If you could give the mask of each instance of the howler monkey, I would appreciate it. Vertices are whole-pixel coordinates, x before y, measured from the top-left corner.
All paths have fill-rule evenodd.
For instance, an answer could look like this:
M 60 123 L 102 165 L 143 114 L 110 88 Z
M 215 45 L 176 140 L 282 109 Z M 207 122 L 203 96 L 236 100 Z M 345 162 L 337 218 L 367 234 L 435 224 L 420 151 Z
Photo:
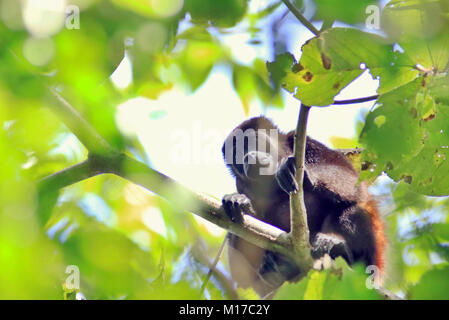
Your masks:
M 383 256 L 386 242 L 382 223 L 374 201 L 370 197 L 365 183 L 357 184 L 358 174 L 342 153 L 332 150 L 315 140 L 307 137 L 303 187 L 313 258 L 318 259 L 327 253 L 333 258 L 341 256 L 350 264 L 361 261 L 369 265 L 375 265 L 382 270 L 384 263 Z M 234 222 L 241 223 L 243 211 L 259 219 L 290 232 L 290 214 L 289 193 L 297 189 L 295 178 L 295 159 L 293 155 L 294 131 L 284 134 L 267 118 L 261 116 L 245 121 L 235 128 L 226 139 L 222 149 L 225 161 L 235 178 L 238 193 L 223 196 L 223 206 L 226 213 Z M 232 277 L 242 287 L 253 287 L 260 296 L 264 296 L 278 288 L 284 281 L 291 280 L 299 274 L 297 267 L 284 256 L 258 247 L 234 235 L 229 234 L 229 260 Z

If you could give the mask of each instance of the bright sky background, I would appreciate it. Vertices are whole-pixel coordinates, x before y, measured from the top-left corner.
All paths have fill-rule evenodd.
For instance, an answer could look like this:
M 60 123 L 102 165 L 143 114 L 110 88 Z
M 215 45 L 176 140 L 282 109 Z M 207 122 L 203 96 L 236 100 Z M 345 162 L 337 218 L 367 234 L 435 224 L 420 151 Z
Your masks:
M 124 132 L 137 134 L 149 156 L 152 166 L 194 190 L 206 192 L 219 198 L 225 193 L 235 192 L 234 180 L 230 178 L 222 158 L 221 149 L 225 137 L 233 128 L 246 119 L 239 99 L 232 88 L 228 72 L 223 68 L 216 68 L 206 83 L 193 95 L 189 96 L 178 90 L 173 90 L 164 94 L 156 101 L 143 98 L 133 99 L 120 106 L 117 119 L 120 127 Z M 372 107 L 372 103 L 326 108 L 313 108 L 310 113 L 307 134 L 330 146 L 329 138 L 333 136 L 353 137 L 355 133 L 355 119 L 360 116 L 361 108 Z M 284 131 L 295 129 L 299 107 L 299 101 L 287 95 L 285 108 L 281 110 L 268 109 L 265 114 L 275 122 Z M 361 97 L 375 94 L 377 83 L 371 80 L 367 73 L 362 78 L 354 83 L 338 96 L 342 99 Z M 183 141 L 188 143 L 186 159 L 176 158 L 176 152 Z M 154 120 L 150 119 L 150 113 L 157 110 L 164 110 L 168 113 L 160 119 Z M 250 109 L 250 117 L 263 114 L 265 112 L 255 103 Z M 184 140 L 180 140 L 179 136 L 185 136 Z

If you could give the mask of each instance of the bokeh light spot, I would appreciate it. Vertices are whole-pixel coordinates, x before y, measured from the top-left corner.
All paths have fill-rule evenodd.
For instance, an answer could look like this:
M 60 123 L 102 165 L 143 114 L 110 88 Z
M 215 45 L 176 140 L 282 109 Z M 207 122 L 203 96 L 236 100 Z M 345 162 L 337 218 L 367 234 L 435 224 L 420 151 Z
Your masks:
M 27 60 L 32 64 L 38 66 L 43 66 L 50 62 L 54 56 L 55 52 L 55 46 L 53 40 L 50 38 L 40 38 L 30 37 L 24 42 L 23 49 L 23 53 Z
M 66 0 L 26 0 L 23 9 L 23 20 L 26 27 L 31 34 L 38 36 L 50 36 L 55 34 L 63 28 L 65 20 Z
M 155 14 L 161 17 L 169 17 L 179 13 L 183 6 L 184 2 L 183 0 L 150 0 L 151 4 L 151 6 Z
M 155 52 L 162 49 L 167 39 L 168 35 L 166 30 L 162 24 L 154 22 L 152 22 L 144 25 L 140 28 L 136 36 L 135 43 L 138 47 L 140 49 L 146 52 Z

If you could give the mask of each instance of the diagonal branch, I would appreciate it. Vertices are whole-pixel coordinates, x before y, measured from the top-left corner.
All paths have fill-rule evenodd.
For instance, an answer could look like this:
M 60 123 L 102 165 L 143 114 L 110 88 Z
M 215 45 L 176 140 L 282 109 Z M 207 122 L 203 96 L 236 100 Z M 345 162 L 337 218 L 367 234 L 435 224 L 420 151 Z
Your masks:
M 91 153 L 105 155 L 117 153 L 111 146 L 79 113 L 76 109 L 71 106 L 57 91 L 50 87 L 49 89 L 56 101 L 56 105 L 50 105 L 49 107 L 65 124 L 69 129 Z
M 9 53 L 18 64 L 36 78 L 38 82 L 43 88 L 48 90 L 53 98 L 55 103 L 48 106 L 80 141 L 89 151 L 89 152 L 95 154 L 110 155 L 117 152 L 82 116 L 82 115 L 53 88 L 48 85 L 42 78 L 42 77 L 31 70 L 27 63 L 17 56 L 12 49 L 8 49 Z
M 229 220 L 221 207 L 221 201 L 198 194 L 188 189 L 169 177 L 124 154 L 117 154 L 109 157 L 89 156 L 88 160 L 44 178 L 38 183 L 38 189 L 47 192 L 55 191 L 99 174 L 113 174 L 124 178 L 153 192 L 179 207 L 180 211 L 193 213 L 233 233 L 258 246 L 291 256 L 291 251 L 284 231 L 246 214 L 242 224 L 236 224 Z
M 73 166 L 65 169 L 46 177 L 40 180 L 38 184 L 38 189 L 44 192 L 49 192 L 56 191 L 60 189 L 70 185 L 87 179 L 97 174 L 99 174 L 92 170 L 89 160 L 86 160 Z
M 282 0 L 282 1 L 295 16 L 305 27 L 311 31 L 314 35 L 319 36 L 320 32 L 319 30 L 315 28 L 311 22 L 306 18 L 304 16 L 289 0 Z
M 291 256 L 286 239 L 286 233 L 280 229 L 265 223 L 249 215 L 244 215 L 244 220 L 242 224 L 235 224 L 227 217 L 221 205 L 221 201 L 195 193 L 168 177 L 150 168 L 144 164 L 125 155 L 124 154 L 121 166 L 113 173 L 139 185 L 161 196 L 177 206 L 182 210 L 186 212 L 191 212 L 241 237 L 250 242 L 262 247 Z

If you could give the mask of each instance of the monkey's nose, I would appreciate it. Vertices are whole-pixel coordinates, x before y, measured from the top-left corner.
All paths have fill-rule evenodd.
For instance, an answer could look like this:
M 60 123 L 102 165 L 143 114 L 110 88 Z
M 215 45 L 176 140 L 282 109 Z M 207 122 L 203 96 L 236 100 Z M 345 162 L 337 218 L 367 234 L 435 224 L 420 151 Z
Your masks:
M 244 172 L 246 176 L 251 178 L 255 178 L 261 175 L 267 175 L 266 171 L 271 165 L 273 161 L 272 157 L 268 153 L 256 151 L 250 151 L 244 156 L 243 160 L 243 164 Z M 270 172 L 269 174 L 274 174 Z

